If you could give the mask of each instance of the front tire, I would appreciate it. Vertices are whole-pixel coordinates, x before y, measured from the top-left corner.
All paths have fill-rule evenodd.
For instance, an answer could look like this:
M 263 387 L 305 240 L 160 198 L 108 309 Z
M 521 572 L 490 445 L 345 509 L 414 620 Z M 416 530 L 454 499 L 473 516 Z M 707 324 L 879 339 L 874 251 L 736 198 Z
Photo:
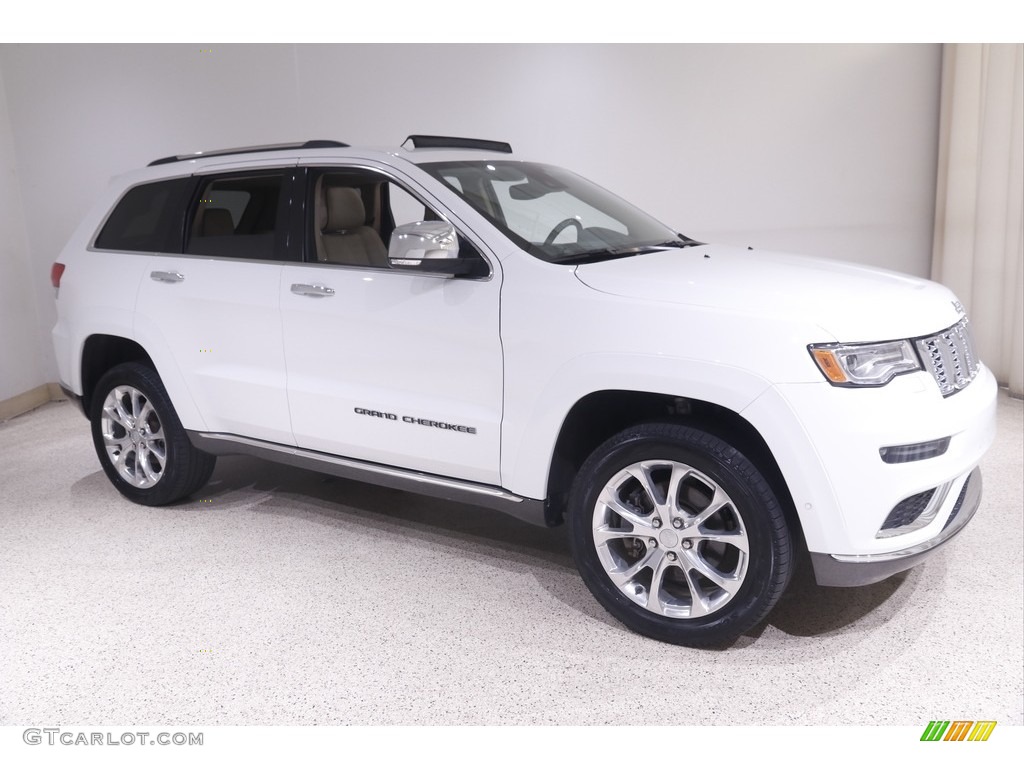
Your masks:
M 102 467 L 115 488 L 130 501 L 150 506 L 160 506 L 172 503 L 190 495 L 207 483 L 214 469 L 216 458 L 193 447 L 181 425 L 159 376 L 151 369 L 139 363 L 126 363 L 113 368 L 102 377 L 94 389 L 90 417 L 94 445 Z
M 570 494 L 569 509 L 571 550 L 583 580 L 600 603 L 627 627 L 643 635 L 666 642 L 696 647 L 728 644 L 764 619 L 783 593 L 791 575 L 793 561 L 792 542 L 780 504 L 767 481 L 752 462 L 723 440 L 694 428 L 671 424 L 646 424 L 619 433 L 597 448 L 580 469 Z

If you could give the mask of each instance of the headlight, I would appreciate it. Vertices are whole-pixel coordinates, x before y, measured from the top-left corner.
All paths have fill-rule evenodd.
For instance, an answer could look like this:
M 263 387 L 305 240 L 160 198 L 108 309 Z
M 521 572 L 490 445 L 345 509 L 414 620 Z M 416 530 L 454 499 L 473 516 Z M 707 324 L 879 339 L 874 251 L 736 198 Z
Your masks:
M 891 341 L 892 342 L 856 344 L 815 344 L 808 347 L 813 359 L 830 383 L 839 386 L 881 386 L 887 384 L 894 376 L 922 369 L 919 360 L 909 340 Z

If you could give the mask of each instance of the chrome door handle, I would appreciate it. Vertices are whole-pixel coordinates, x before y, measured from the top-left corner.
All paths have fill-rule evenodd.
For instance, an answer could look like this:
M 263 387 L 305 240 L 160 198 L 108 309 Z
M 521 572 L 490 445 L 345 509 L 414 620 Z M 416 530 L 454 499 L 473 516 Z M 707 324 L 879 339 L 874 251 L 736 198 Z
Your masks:
M 333 296 L 335 293 L 334 289 L 320 284 L 309 284 L 297 283 L 291 285 L 291 292 L 300 295 L 320 298 Z
M 155 281 L 169 283 L 179 283 L 185 280 L 184 275 L 176 271 L 152 271 L 150 274 L 151 279 Z

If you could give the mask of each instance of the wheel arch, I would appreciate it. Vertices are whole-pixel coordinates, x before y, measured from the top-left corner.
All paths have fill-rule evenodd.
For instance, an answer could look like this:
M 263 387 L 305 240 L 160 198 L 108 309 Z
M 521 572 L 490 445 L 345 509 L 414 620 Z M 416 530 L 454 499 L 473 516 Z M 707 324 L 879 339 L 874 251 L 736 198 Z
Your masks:
M 96 385 L 104 374 L 116 365 L 131 362 L 143 363 L 156 370 L 152 359 L 143 347 L 131 339 L 115 335 L 101 334 L 93 334 L 86 338 L 83 344 L 81 359 L 82 404 L 85 413 L 89 415 Z
M 564 419 L 555 442 L 548 474 L 546 516 L 549 526 L 563 523 L 570 487 L 579 469 L 596 447 L 618 432 L 639 424 L 659 422 L 690 426 L 720 438 L 744 454 L 764 475 L 781 505 L 792 534 L 802 541 L 802 528 L 787 482 L 770 448 L 758 430 L 738 413 L 726 407 L 705 400 L 661 393 L 619 390 L 601 390 L 586 395 L 575 402 Z

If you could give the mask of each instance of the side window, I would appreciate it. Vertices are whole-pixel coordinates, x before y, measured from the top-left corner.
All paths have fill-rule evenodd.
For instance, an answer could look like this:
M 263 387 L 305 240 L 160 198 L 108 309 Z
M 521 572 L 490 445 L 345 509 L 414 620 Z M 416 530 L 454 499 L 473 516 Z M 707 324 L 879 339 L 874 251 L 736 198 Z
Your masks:
M 318 262 L 342 265 L 388 269 L 387 252 L 382 231 L 388 227 L 382 216 L 382 194 L 386 181 L 377 174 L 368 171 L 352 170 L 315 173 L 310 175 L 310 188 L 311 204 L 307 206 L 309 217 L 307 226 L 311 232 L 309 258 Z
M 116 205 L 95 242 L 95 247 L 107 250 L 180 253 L 185 197 L 192 183 L 190 177 L 169 180 L 139 185 L 129 190 Z
M 410 223 L 428 220 L 438 220 L 432 212 L 428 212 L 423 203 L 409 193 L 405 189 L 393 182 L 388 182 L 387 185 L 392 219 L 395 227 Z
M 275 245 L 279 231 L 286 226 L 279 223 L 281 204 L 281 190 L 284 179 L 283 172 L 262 175 L 229 176 L 203 179 L 195 204 L 185 253 L 251 259 L 268 259 L 283 258 L 276 250 Z
M 389 239 L 396 226 L 424 220 L 440 220 L 438 216 L 414 196 L 388 177 L 370 170 L 350 169 L 325 171 L 311 174 L 309 192 L 313 203 L 309 206 L 310 260 L 350 266 L 390 269 L 387 256 Z
M 442 217 L 405 188 L 387 176 L 370 170 L 358 169 L 311 169 L 308 192 L 310 202 L 307 206 L 307 261 L 377 269 L 392 269 L 388 260 L 388 245 L 396 227 L 419 221 L 441 221 Z M 478 263 L 466 276 L 487 276 L 490 267 L 470 243 L 460 236 L 460 256 L 474 256 Z

